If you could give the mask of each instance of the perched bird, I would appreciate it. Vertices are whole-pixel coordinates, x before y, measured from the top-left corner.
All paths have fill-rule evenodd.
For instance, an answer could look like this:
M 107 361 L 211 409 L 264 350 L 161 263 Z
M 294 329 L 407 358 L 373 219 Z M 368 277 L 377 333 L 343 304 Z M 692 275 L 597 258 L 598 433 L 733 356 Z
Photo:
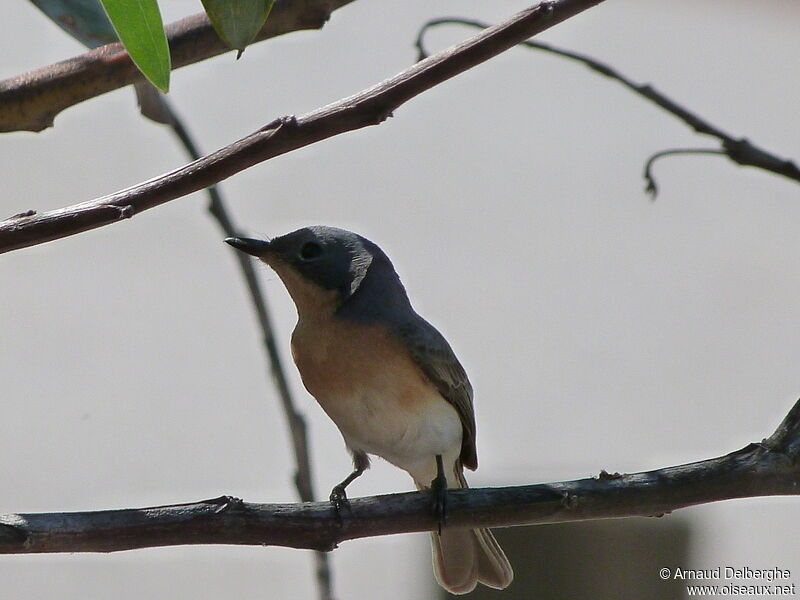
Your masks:
M 443 520 L 447 488 L 467 488 L 462 468 L 477 469 L 473 391 L 465 372 L 446 340 L 436 329 L 416 313 L 389 258 L 376 244 L 353 232 L 325 226 L 310 226 L 268 241 L 243 238 L 227 238 L 225 242 L 264 261 L 279 275 L 297 307 L 298 319 L 291 341 L 292 354 L 306 388 L 338 427 L 353 458 L 354 471 L 331 492 L 331 499 L 337 507 L 346 502 L 345 487 L 369 467 L 369 455 L 377 455 L 410 474 L 418 489 L 433 489 L 437 516 Z M 468 593 L 479 583 L 502 590 L 513 580 L 513 569 L 489 529 L 440 529 L 432 535 L 434 573 L 441 586 L 454 594 Z

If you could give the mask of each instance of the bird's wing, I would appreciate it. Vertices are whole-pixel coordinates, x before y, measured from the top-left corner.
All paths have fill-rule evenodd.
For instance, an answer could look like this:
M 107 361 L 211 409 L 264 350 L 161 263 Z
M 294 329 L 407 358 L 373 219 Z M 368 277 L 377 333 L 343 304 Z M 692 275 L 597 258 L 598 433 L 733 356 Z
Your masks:
M 455 407 L 460 417 L 463 428 L 462 445 L 460 458 L 463 465 L 472 470 L 477 469 L 477 459 L 475 439 L 476 431 L 473 403 L 473 390 L 466 373 L 445 338 L 431 325 L 416 314 L 416 319 L 398 326 L 395 330 L 416 363 L 436 387 L 442 396 Z

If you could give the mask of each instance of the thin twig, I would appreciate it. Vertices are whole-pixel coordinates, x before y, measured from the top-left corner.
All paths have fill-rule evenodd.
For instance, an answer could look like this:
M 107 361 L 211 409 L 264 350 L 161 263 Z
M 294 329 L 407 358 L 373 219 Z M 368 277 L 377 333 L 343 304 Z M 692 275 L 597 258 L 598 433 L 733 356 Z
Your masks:
M 438 525 L 432 512 L 430 491 L 352 499 L 349 510 L 339 516 L 328 502 L 293 504 L 255 504 L 231 501 L 225 498 L 186 504 L 146 508 L 72 513 L 10 514 L 0 516 L 0 553 L 107 552 L 148 547 L 195 544 L 269 545 L 329 551 L 345 540 L 392 534 L 434 530 Z M 448 491 L 448 528 L 498 527 L 638 516 L 660 516 L 681 508 L 730 499 L 784 495 L 800 495 L 800 405 L 798 401 L 771 437 L 721 457 L 647 472 L 621 475 L 602 471 L 597 477 L 573 481 L 502 488 L 475 488 Z
M 739 165 L 759 168 L 800 182 L 800 169 L 793 161 L 781 158 L 753 144 L 745 138 L 734 138 L 709 122 L 669 98 L 650 85 L 639 85 L 623 75 L 610 66 L 586 55 L 566 50 L 542 42 L 526 41 L 518 44 L 527 48 L 540 50 L 579 62 L 600 74 L 617 81 L 635 93 L 647 99 L 681 120 L 696 132 L 717 138 L 721 144 L 720 152 Z M 433 27 L 449 24 L 461 25 L 483 29 L 488 25 L 471 19 L 453 18 L 439 18 L 427 22 L 420 30 L 415 41 L 415 45 L 421 59 L 427 55 L 422 41 L 425 33 Z
M 26 73 L 0 81 L 0 132 L 24 130 L 39 131 L 52 125 L 56 115 L 67 107 L 145 79 L 133 63 L 121 44 L 116 43 L 103 46 L 66 60 Z M 205 13 L 200 13 L 172 23 L 165 27 L 169 43 L 173 70 L 234 50 L 224 44 L 214 31 Z M 354 0 L 277 0 L 264 26 L 257 36 L 255 42 L 300 30 L 319 29 L 326 23 L 333 11 Z
M 90 201 L 27 217 L 17 217 L 0 222 L 0 253 L 45 242 L 121 221 L 150 208 L 215 184 L 249 167 L 274 157 L 342 133 L 381 123 L 405 102 L 431 88 L 515 46 L 520 42 L 598 4 L 604 0 L 555 0 L 529 8 L 459 44 L 441 52 L 362 92 L 301 116 L 279 118 L 243 139 L 174 171 L 127 189 Z
M 708 154 L 726 156 L 728 155 L 724 150 L 718 149 L 679 148 L 658 151 L 649 157 L 645 164 L 643 172 L 643 176 L 646 182 L 645 191 L 650 195 L 652 199 L 656 198 L 658 191 L 658 187 L 652 172 L 652 167 L 655 162 L 661 158 L 673 155 Z
M 303 416 L 296 407 L 277 346 L 266 298 L 255 272 L 251 258 L 243 253 L 230 249 L 236 259 L 246 283 L 253 308 L 257 316 L 270 366 L 270 371 L 279 395 L 291 438 L 296 465 L 296 470 L 293 480 L 301 502 L 314 502 L 315 498 L 306 423 Z M 209 199 L 208 210 L 227 237 L 241 237 L 242 233 L 234 224 L 217 186 L 206 188 Z M 184 123 L 170 103 L 162 95 L 161 100 L 164 109 L 169 116 L 169 126 L 193 161 L 203 156 Z M 315 551 L 316 576 L 320 600 L 333 600 L 331 568 L 327 553 Z

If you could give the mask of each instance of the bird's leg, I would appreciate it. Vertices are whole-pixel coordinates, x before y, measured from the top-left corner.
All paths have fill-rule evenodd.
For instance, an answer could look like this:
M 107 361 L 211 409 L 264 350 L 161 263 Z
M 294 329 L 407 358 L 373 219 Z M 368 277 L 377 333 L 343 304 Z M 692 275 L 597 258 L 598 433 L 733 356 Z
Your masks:
M 338 516 L 341 508 L 345 507 L 349 508 L 349 502 L 347 498 L 345 489 L 350 483 L 363 474 L 364 471 L 369 468 L 370 464 L 369 457 L 362 451 L 353 451 L 353 460 L 354 470 L 340 483 L 333 488 L 330 495 L 330 500 Z
M 433 496 L 433 510 L 434 516 L 438 524 L 438 532 L 441 536 L 441 531 L 446 521 L 447 503 L 447 480 L 444 471 L 442 455 L 436 454 L 437 474 L 436 478 L 431 481 L 431 489 Z

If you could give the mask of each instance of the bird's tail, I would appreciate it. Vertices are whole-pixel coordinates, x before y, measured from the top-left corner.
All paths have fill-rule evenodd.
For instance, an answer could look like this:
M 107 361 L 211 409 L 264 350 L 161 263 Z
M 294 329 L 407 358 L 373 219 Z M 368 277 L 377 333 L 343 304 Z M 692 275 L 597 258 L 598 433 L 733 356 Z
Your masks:
M 490 530 L 484 528 L 471 530 L 465 529 L 449 529 L 445 526 L 440 533 L 432 532 L 431 537 L 434 573 L 440 585 L 453 594 L 465 594 L 473 590 L 478 582 L 495 589 L 505 589 L 513 579 L 513 570 L 503 551 Z M 457 463 L 455 481 L 448 480 L 451 488 L 468 488 L 461 466 Z M 424 485 L 416 481 L 417 489 L 429 489 L 429 485 Z

